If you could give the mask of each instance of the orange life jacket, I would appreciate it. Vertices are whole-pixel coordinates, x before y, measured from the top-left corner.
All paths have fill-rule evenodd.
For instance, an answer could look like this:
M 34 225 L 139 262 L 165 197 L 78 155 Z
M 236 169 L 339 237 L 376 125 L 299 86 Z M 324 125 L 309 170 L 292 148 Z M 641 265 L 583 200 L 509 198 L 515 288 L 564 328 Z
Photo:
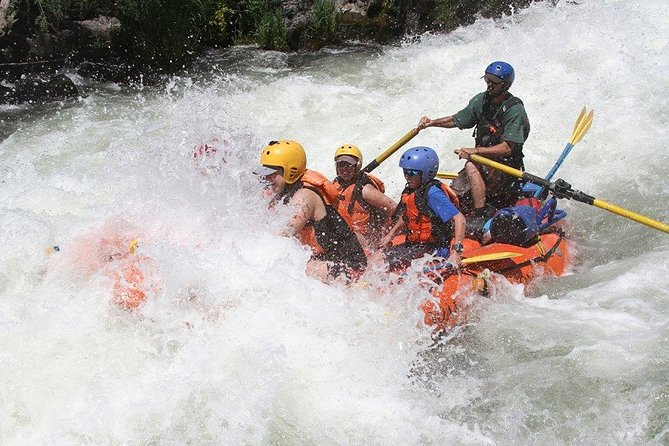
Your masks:
M 442 189 L 452 203 L 459 208 L 459 199 L 453 190 L 447 185 L 435 179 L 415 190 L 405 189 L 402 194 L 401 203 L 404 211 L 402 217 L 404 218 L 407 230 L 407 241 L 414 243 L 434 243 L 448 246 L 454 234 L 454 230 L 452 221 L 444 222 L 430 209 L 427 203 L 427 192 L 432 186 L 436 186 Z
M 364 199 L 362 195 L 362 189 L 368 184 L 370 184 L 381 192 L 385 192 L 385 187 L 383 182 L 378 178 L 373 175 L 363 172 L 361 178 L 356 182 L 344 187 L 337 176 L 333 183 L 338 190 L 336 209 L 353 230 L 355 233 L 366 234 L 370 231 L 370 223 L 380 226 L 384 223 L 387 223 L 387 217 L 385 212 L 373 208 Z

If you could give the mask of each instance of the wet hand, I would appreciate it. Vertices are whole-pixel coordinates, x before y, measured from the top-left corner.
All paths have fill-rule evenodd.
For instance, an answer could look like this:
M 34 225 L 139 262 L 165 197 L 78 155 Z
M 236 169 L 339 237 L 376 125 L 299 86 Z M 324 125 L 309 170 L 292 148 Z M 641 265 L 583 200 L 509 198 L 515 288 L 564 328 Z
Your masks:
M 417 126 L 417 129 L 420 130 L 424 129 L 428 127 L 432 124 L 432 120 L 426 116 L 425 116 L 421 118 Z
M 461 266 L 461 262 L 462 260 L 460 256 L 456 251 L 452 250 L 447 260 L 447 262 L 449 262 L 453 264 L 455 268 L 459 271 Z
M 384 236 L 378 243 L 376 250 L 378 251 L 383 249 L 387 247 L 390 243 L 392 239 L 387 236 Z
M 464 159 L 468 160 L 470 155 L 470 153 L 464 148 L 460 148 L 462 149 L 458 149 L 454 150 L 454 152 L 457 156 L 458 154 L 459 159 Z
M 469 160 L 471 155 L 474 151 L 474 149 L 460 148 L 462 149 L 457 149 L 453 152 L 461 159 Z

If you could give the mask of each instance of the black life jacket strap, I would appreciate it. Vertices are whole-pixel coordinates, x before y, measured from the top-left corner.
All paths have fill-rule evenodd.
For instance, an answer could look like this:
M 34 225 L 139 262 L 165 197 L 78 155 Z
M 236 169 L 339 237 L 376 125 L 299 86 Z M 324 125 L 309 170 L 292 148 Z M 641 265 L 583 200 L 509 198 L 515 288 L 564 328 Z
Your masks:
M 428 192 L 431 187 L 434 186 L 441 189 L 441 183 L 438 179 L 434 179 L 422 185 L 415 193 L 416 196 L 415 201 L 416 206 L 422 214 L 428 215 L 432 218 L 438 218 L 438 215 L 429 207 L 428 202 Z
M 484 131 L 494 134 L 499 131 L 501 124 L 498 116 L 500 113 L 504 113 L 511 108 L 519 104 L 524 104 L 520 98 L 513 96 L 509 98 L 498 107 L 494 113 L 492 113 L 492 106 L 488 95 L 485 95 L 483 101 L 482 119 L 475 127 L 472 135 L 475 139 L 477 147 Z
M 352 193 L 350 202 L 348 206 L 347 211 L 350 215 L 353 213 L 353 209 L 356 201 L 360 202 L 361 206 L 366 209 L 368 209 L 369 205 L 364 199 L 362 195 L 362 189 L 368 184 L 374 184 L 365 172 L 362 172 L 359 179 L 356 182 L 355 187 Z

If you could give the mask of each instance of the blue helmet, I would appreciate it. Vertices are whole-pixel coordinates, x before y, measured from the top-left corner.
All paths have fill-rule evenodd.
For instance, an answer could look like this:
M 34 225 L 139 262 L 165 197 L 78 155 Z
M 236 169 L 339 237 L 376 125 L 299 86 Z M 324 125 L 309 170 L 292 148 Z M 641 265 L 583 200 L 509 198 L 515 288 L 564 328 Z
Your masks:
M 437 154 L 434 149 L 424 146 L 418 146 L 409 149 L 402 155 L 399 162 L 399 166 L 404 169 L 418 170 L 422 172 L 421 181 L 422 185 L 435 178 L 439 167 L 439 159 Z
M 485 71 L 485 74 L 490 74 L 495 76 L 501 79 L 506 82 L 508 86 L 511 86 L 515 78 L 515 73 L 513 67 L 509 64 L 505 62 L 501 61 L 495 61 L 488 66 Z

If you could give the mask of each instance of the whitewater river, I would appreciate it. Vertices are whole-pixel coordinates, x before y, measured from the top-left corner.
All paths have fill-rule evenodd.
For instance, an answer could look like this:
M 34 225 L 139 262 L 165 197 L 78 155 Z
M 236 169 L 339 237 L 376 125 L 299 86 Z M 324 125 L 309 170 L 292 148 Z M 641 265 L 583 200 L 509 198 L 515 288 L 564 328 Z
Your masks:
M 528 171 L 544 176 L 560 154 L 583 105 L 595 110 L 594 124 L 557 173 L 577 189 L 661 221 L 669 222 L 669 149 L 669 3 L 665 0 L 625 1 L 543 2 L 500 21 L 480 20 L 449 35 L 427 36 L 394 47 L 363 47 L 297 56 L 241 48 L 203 58 L 195 75 L 176 78 L 165 87 L 130 90 L 111 84 L 76 102 L 42 108 L 2 107 L 0 154 L 0 445 L 669 445 L 669 235 L 581 203 L 560 202 L 568 212 L 576 262 L 566 278 L 543 278 L 528 288 L 501 285 L 490 299 L 479 297 L 471 324 L 434 349 L 417 305 L 428 296 L 413 280 L 386 292 L 381 275 L 369 274 L 370 287 L 327 286 L 303 274 L 309 253 L 294 240 L 276 235 L 286 220 L 285 212 L 270 215 L 252 170 L 263 145 L 273 139 L 294 138 L 306 147 L 310 167 L 333 177 L 333 151 L 344 142 L 359 145 L 370 161 L 416 125 L 421 116 L 439 117 L 456 112 L 486 86 L 480 78 L 489 61 L 507 60 L 517 69 L 513 92 L 524 100 L 532 125 L 525 161 Z M 135 312 L 122 311 L 111 301 L 125 261 L 140 262 L 146 273 L 147 304 Z M 408 145 L 432 145 L 441 154 L 441 170 L 456 171 L 462 166 L 452 149 L 471 146 L 471 132 L 433 128 L 423 131 Z M 404 184 L 396 153 L 377 169 L 391 196 L 397 198 Z M 193 158 L 194 148 L 207 142 L 218 152 Z M 140 241 L 135 254 L 128 253 L 133 240 Z

